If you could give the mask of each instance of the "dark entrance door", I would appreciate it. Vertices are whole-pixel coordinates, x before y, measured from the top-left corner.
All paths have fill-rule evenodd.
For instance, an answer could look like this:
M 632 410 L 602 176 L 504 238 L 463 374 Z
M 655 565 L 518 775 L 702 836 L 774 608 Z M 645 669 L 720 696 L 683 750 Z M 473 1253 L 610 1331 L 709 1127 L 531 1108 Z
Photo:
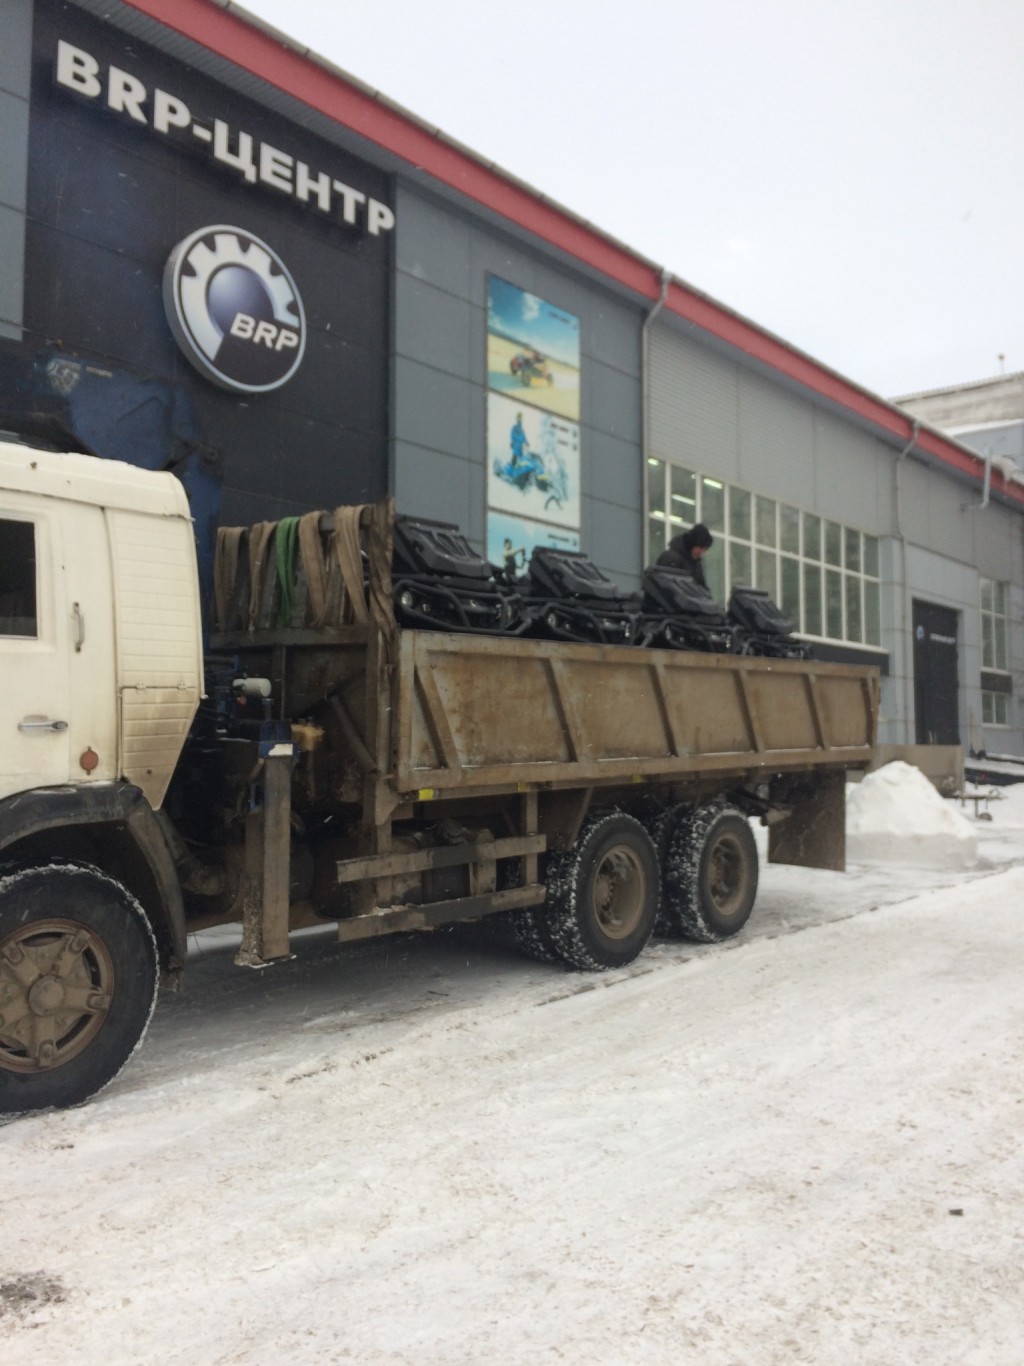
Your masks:
M 914 669 L 914 686 L 916 725 L 916 743 L 921 744 L 960 744 L 958 706 L 959 679 L 958 670 L 958 616 L 955 610 L 914 599 L 913 603 Z

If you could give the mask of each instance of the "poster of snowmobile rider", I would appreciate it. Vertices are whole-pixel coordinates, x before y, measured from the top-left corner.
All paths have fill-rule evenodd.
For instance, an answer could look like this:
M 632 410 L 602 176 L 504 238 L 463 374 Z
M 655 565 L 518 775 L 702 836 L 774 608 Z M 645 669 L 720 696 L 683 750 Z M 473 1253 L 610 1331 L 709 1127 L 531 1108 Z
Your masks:
M 580 434 L 578 425 L 512 400 L 501 394 L 487 394 L 487 501 L 489 509 L 576 530 L 580 527 Z

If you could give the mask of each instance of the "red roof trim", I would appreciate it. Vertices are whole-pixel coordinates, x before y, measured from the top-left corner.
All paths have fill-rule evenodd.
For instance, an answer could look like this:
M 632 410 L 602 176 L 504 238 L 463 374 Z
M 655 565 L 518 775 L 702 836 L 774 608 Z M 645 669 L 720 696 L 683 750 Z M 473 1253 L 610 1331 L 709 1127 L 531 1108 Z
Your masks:
M 212 0 L 176 0 L 172 7 L 163 0 L 122 0 L 128 5 L 297 99 L 652 302 L 660 295 L 659 272 L 653 265 L 444 140 L 364 90 L 349 83 Z M 703 295 L 673 279 L 666 300 L 666 308 L 732 346 L 905 442 L 911 440 L 913 419 Z M 936 433 L 921 431 L 915 445 L 959 471 L 980 479 L 984 472 L 984 462 Z M 993 469 L 991 485 L 1024 507 L 1024 490 L 1010 485 Z

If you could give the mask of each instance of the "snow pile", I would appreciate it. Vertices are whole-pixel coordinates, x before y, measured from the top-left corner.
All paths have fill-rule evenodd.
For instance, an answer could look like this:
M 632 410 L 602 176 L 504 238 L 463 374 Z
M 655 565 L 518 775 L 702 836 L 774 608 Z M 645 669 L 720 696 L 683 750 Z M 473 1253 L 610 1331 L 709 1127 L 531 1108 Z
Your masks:
M 921 771 L 903 761 L 894 761 L 866 776 L 860 784 L 847 789 L 847 856 L 852 862 L 895 864 L 950 869 L 969 869 L 977 864 L 978 842 L 975 826 L 951 804 L 943 799 Z

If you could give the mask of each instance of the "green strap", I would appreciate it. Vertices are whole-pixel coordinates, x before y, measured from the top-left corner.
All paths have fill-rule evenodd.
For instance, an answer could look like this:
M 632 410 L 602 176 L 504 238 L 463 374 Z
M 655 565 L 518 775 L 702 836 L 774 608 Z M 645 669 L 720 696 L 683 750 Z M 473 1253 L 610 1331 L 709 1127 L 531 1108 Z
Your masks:
M 277 526 L 275 539 L 278 583 L 280 590 L 276 623 L 278 628 L 290 625 L 293 610 L 298 551 L 298 529 L 300 517 L 294 516 L 281 519 Z

